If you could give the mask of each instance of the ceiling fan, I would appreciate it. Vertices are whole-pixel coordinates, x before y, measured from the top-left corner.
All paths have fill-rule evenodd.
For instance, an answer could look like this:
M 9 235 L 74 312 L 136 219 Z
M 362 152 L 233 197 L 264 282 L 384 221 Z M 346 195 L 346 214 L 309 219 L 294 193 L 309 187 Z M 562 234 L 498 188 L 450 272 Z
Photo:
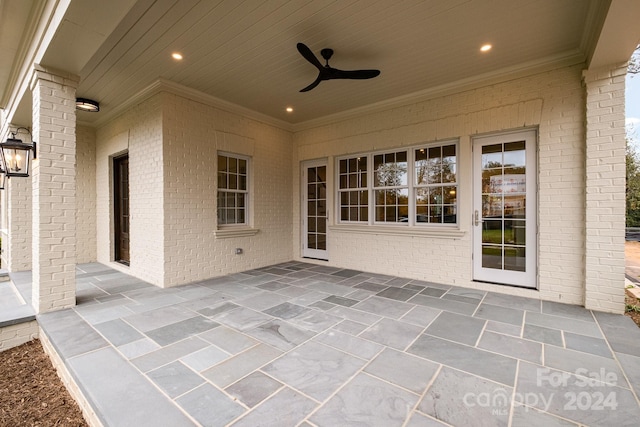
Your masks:
M 368 79 L 373 78 L 379 75 L 380 71 L 375 69 L 367 70 L 357 70 L 345 71 L 330 67 L 328 63 L 333 54 L 333 50 L 326 48 L 321 50 L 321 56 L 326 60 L 326 65 L 323 66 L 310 49 L 309 47 L 302 43 L 298 43 L 297 48 L 300 53 L 305 59 L 318 68 L 319 72 L 318 76 L 315 81 L 306 87 L 300 90 L 300 92 L 306 92 L 316 87 L 322 80 L 341 79 Z

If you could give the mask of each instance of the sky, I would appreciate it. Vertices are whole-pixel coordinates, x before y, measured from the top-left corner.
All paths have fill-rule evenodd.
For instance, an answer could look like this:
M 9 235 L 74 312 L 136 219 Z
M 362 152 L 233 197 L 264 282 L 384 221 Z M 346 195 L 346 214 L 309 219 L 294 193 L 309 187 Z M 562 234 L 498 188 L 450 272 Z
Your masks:
M 632 138 L 636 140 L 634 146 L 635 144 L 636 151 L 640 152 L 640 74 L 633 75 L 627 75 L 626 82 L 626 89 L 625 93 L 626 101 L 626 123 L 628 128 L 631 127 Z

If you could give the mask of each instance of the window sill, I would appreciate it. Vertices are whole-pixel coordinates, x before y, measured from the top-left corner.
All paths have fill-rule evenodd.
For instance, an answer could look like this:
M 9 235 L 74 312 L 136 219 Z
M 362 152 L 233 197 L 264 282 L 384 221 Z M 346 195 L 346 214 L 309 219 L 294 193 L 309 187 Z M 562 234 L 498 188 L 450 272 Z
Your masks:
M 349 225 L 334 225 L 328 227 L 332 232 L 386 235 L 443 238 L 459 239 L 465 236 L 466 232 L 456 228 L 443 228 L 425 227 L 389 226 L 350 225 Z
M 260 230 L 255 228 L 243 227 L 237 227 L 239 228 L 232 227 L 221 229 L 214 231 L 215 239 L 220 239 L 240 237 L 246 237 L 256 235 Z

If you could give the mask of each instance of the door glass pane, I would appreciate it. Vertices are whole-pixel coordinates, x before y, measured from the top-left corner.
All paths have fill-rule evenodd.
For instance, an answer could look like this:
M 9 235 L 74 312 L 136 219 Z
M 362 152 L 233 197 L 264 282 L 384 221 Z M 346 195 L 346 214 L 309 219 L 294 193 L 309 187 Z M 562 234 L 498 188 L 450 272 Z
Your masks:
M 525 246 L 525 230 L 526 228 L 525 221 L 515 220 L 505 220 L 505 243 L 509 244 Z
M 481 227 L 483 227 L 482 234 L 482 243 L 502 244 L 503 242 L 502 220 L 485 220 Z
M 504 251 L 504 269 L 514 271 L 520 271 L 524 272 L 526 267 L 525 258 L 525 248 L 523 247 L 505 246 Z
M 504 163 L 505 167 L 525 167 L 525 141 L 516 142 L 508 143 L 504 144 Z
M 525 271 L 525 263 L 526 208 L 526 168 L 525 141 L 518 141 L 501 144 L 486 145 L 482 147 L 482 264 L 483 268 L 517 271 Z
M 326 250 L 326 166 L 307 168 L 307 214 L 306 223 L 307 227 L 306 232 L 307 248 L 314 250 Z M 349 220 L 349 209 L 341 209 L 341 219 Z M 341 162 L 340 167 L 341 171 L 347 172 L 350 166 L 348 162 Z M 342 197 L 347 201 L 349 200 L 349 193 L 343 193 Z M 345 187 L 347 183 L 345 180 Z
M 498 269 L 502 269 L 502 250 L 501 246 L 493 245 L 482 245 L 482 267 L 485 268 Z

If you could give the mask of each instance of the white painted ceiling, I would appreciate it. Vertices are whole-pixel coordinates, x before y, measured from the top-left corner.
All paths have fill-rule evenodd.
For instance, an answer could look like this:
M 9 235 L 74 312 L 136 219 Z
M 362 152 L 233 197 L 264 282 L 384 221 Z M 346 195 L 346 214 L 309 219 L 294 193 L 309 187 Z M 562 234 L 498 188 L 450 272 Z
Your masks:
M 43 64 L 78 74 L 81 78 L 77 96 L 99 100 L 102 112 L 94 114 L 79 112 L 78 119 L 87 123 L 95 122 L 115 111 L 131 97 L 158 79 L 162 78 L 290 124 L 298 124 L 421 92 L 428 92 L 549 64 L 586 63 L 591 54 L 610 2 L 603 0 L 359 0 L 122 0 L 107 2 L 73 0 L 42 59 Z M 320 59 L 320 49 L 328 47 L 335 51 L 330 63 L 333 67 L 346 70 L 375 68 L 381 70 L 381 76 L 370 80 L 331 80 L 306 93 L 298 92 L 316 78 L 317 70 L 296 51 L 296 42 L 306 43 Z M 0 45 L 4 57 L 19 50 L 15 40 L 5 33 L 8 26 L 26 19 L 39 0 L 0 0 Z M 11 66 L 19 59 L 15 56 L 0 66 L 0 89 L 5 92 L 10 82 Z M 482 53 L 478 50 L 485 42 L 494 45 L 490 52 Z M 185 58 L 181 61 L 172 60 L 171 52 L 180 52 Z M 284 110 L 289 106 L 295 110 L 292 114 Z M 7 97 L 0 91 L 0 100 Z

